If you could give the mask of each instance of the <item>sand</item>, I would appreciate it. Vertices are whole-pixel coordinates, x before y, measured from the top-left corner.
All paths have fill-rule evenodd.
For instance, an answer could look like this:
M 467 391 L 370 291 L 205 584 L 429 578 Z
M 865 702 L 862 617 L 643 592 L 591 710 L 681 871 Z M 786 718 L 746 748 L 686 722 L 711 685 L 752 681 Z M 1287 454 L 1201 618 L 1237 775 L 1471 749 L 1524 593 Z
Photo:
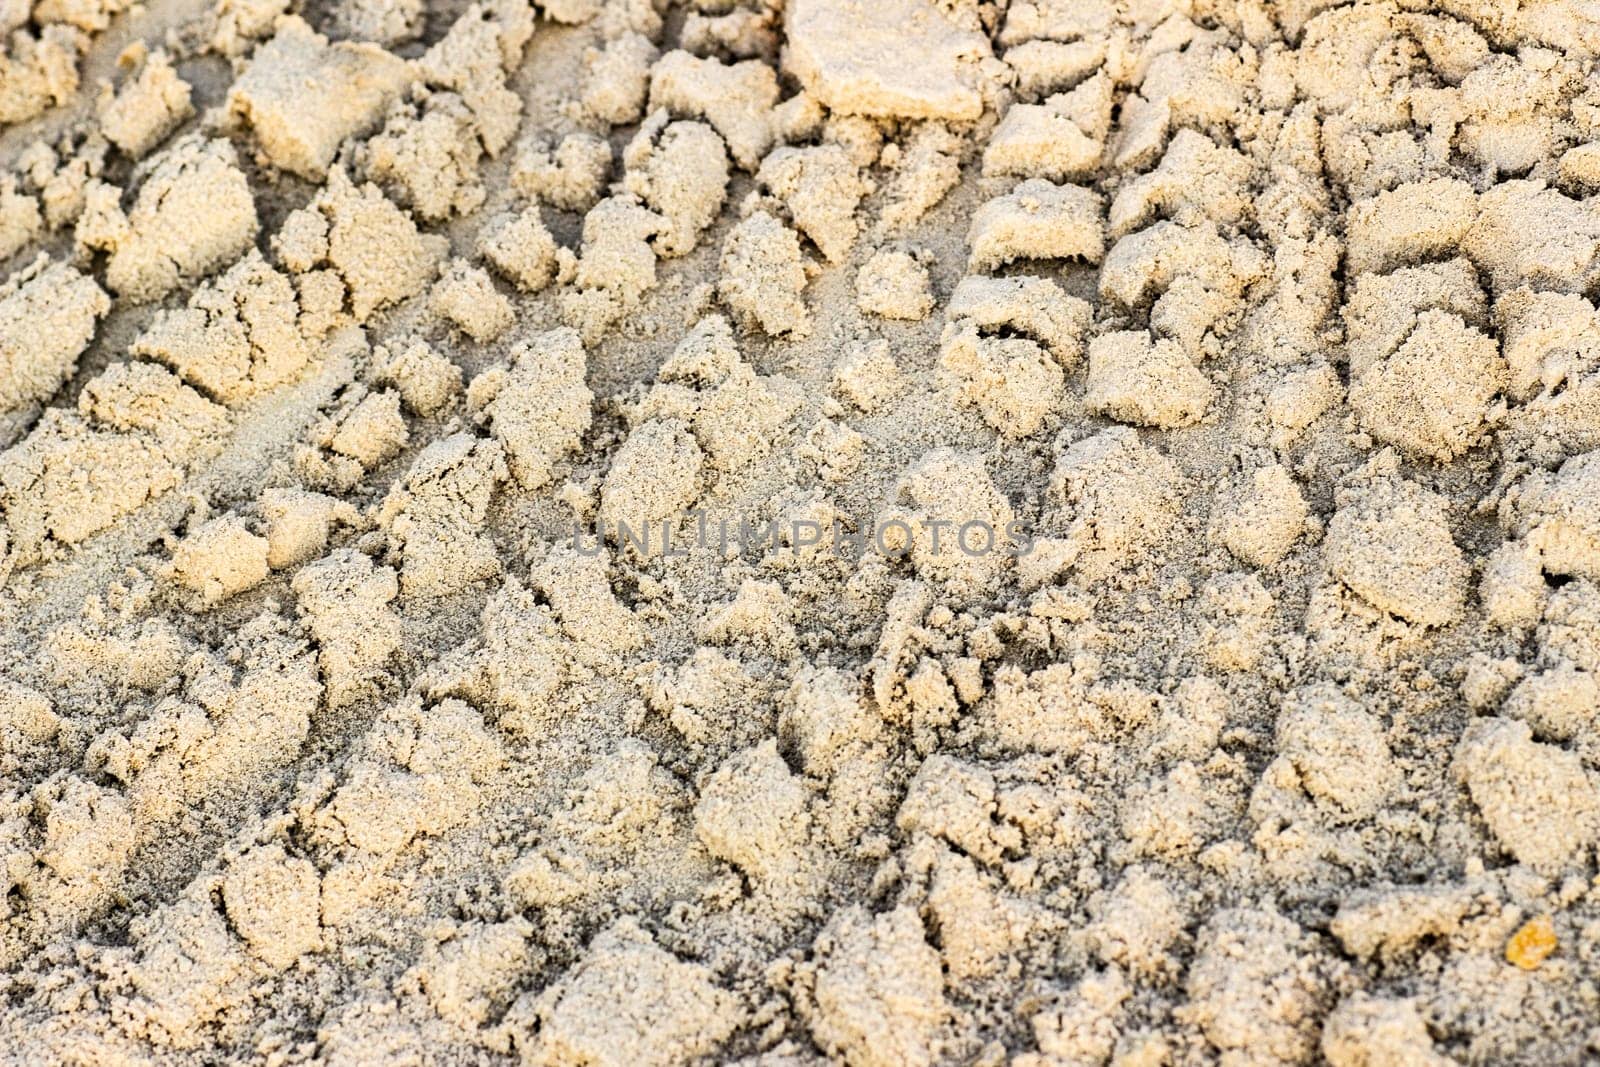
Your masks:
M 1600 20 L 1577 0 L 1113 3 L 1108 0 L 547 0 L 291 2 L 287 0 L 0 0 L 0 1063 L 26 1064 L 983 1065 L 1552 1064 L 1600 1056 L 1600 186 Z

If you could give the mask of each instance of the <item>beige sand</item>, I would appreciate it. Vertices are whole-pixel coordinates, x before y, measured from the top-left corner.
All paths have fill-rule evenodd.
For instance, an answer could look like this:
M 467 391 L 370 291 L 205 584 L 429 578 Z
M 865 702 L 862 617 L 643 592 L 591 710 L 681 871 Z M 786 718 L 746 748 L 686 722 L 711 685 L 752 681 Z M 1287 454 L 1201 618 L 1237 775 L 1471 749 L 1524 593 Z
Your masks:
M 451 0 L 150 0 L 0 0 L 0 1064 L 761 1065 L 1402 1065 L 1590 1062 L 1600 1051 L 1600 455 L 1600 20 L 1580 0 L 1189 0 Z

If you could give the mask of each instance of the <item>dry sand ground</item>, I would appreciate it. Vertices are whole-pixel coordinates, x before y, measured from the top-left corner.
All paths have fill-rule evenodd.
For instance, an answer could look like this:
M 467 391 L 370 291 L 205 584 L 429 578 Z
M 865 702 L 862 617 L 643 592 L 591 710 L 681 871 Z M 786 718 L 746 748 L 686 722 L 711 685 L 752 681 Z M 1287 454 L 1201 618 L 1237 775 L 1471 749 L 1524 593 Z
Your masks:
M 1600 16 L 1579 0 L 1286 0 L 695 0 L 663 10 L 646 0 L 307 0 L 0 0 L 0 634 L 0 1055 L 5 1063 L 782 1064 L 1554 1064 L 1600 1058 L 1600 314 Z

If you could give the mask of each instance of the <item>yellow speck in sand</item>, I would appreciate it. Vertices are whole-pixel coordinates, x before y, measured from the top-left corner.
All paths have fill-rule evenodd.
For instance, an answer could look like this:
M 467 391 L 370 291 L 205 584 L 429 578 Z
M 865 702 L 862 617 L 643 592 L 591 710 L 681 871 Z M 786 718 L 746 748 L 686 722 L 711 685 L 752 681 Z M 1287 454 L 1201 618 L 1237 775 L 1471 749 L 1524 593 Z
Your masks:
M 1548 916 L 1539 916 L 1525 923 L 1511 938 L 1506 947 L 1505 956 L 1509 962 L 1524 970 L 1535 970 L 1558 948 L 1558 941 L 1552 922 Z

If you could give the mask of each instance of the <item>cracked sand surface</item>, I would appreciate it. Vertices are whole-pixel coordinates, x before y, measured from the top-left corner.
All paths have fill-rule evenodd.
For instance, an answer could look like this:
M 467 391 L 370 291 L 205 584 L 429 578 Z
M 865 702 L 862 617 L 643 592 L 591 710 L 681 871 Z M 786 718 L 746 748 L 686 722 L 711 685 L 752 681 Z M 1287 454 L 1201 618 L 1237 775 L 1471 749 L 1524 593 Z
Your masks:
M 28 1063 L 1070 1065 L 1580 1063 L 1600 1053 L 1600 194 L 1600 21 L 1576 0 L 1327 3 L 992 0 L 363 0 L 330 6 L 275 0 L 0 0 L 0 1063 Z

